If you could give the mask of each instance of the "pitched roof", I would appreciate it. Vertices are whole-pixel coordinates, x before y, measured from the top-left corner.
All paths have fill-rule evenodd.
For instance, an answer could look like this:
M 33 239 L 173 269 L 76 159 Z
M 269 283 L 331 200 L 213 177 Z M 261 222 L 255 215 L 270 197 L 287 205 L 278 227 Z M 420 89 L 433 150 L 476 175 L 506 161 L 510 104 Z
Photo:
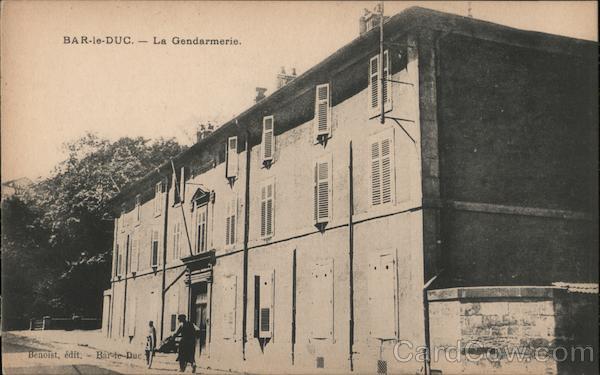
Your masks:
M 377 28 L 361 35 L 289 83 L 235 117 L 218 128 L 209 136 L 189 148 L 173 159 L 176 164 L 184 162 L 193 156 L 205 152 L 210 152 L 212 145 L 225 141 L 226 137 L 233 135 L 248 135 L 251 142 L 260 140 L 261 123 L 256 120 L 273 112 L 278 108 L 294 103 L 294 108 L 288 118 L 293 116 L 307 118 L 300 107 L 311 104 L 304 102 L 298 105 L 298 98 L 312 90 L 316 84 L 321 83 L 360 60 L 364 59 L 379 48 L 379 32 Z M 384 32 L 386 36 L 386 43 L 396 43 L 411 30 L 426 29 L 442 32 L 453 32 L 493 41 L 524 47 L 589 58 L 595 63 L 596 59 L 596 43 L 577 39 L 537 32 L 521 30 L 493 23 L 418 7 L 411 7 L 393 16 L 384 24 Z M 110 205 L 115 209 L 139 190 L 144 189 L 171 173 L 170 161 L 166 161 L 163 165 L 152 171 L 142 178 L 129 184 L 116 196 L 111 200 Z M 359 75 L 350 75 L 355 84 L 347 83 L 347 90 L 355 90 L 365 84 L 368 78 Z M 296 120 L 294 124 L 278 128 L 279 132 L 287 130 L 301 123 Z M 239 152 L 244 147 L 240 142 Z

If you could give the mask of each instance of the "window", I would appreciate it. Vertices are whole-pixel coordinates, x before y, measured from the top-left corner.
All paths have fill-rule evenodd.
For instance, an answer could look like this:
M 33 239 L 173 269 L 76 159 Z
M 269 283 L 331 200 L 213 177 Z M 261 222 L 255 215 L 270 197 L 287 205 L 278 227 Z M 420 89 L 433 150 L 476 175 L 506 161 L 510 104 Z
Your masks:
M 237 177 L 238 173 L 238 155 L 237 151 L 238 145 L 238 141 L 237 136 L 233 137 L 228 137 L 227 150 L 226 178 L 233 178 Z
M 226 215 L 227 213 L 225 229 L 226 245 L 231 245 L 235 244 L 236 238 L 236 223 L 238 204 L 238 200 L 236 195 L 227 203 L 227 208 Z
M 333 337 L 334 301 L 334 273 L 333 260 L 329 259 L 313 265 L 311 272 L 311 277 L 309 286 L 311 307 L 308 311 L 311 324 L 310 327 L 311 338 L 315 338 L 324 339 Z
M 119 260 L 120 255 L 119 250 L 119 244 L 116 244 L 114 252 L 114 274 L 115 276 L 119 275 L 119 266 L 120 258 Z
M 206 203 L 196 208 L 196 252 L 199 253 L 207 251 L 207 224 L 208 206 Z
M 369 258 L 368 279 L 368 300 L 369 322 L 369 330 L 372 337 L 383 339 L 393 339 L 397 337 L 396 318 L 397 314 L 396 299 L 396 293 L 397 289 L 396 280 L 396 263 L 394 251 L 383 251 L 385 252 L 371 253 Z
M 270 272 L 265 274 L 255 276 L 255 306 L 254 310 L 255 314 L 254 319 L 254 329 L 255 337 L 262 338 L 271 338 L 273 335 L 273 324 L 274 316 L 273 312 L 274 280 L 274 272 Z
M 331 119 L 330 96 L 329 84 L 316 85 L 315 111 L 314 128 L 315 142 L 323 142 L 331 133 Z
M 237 277 L 235 276 L 230 276 L 223 279 L 223 284 L 222 288 L 223 292 L 223 337 L 232 339 L 235 338 L 236 331 L 237 293 Z
M 180 253 L 181 231 L 181 222 L 177 221 L 174 223 L 173 230 L 173 246 L 172 259 L 176 259 L 180 257 Z
M 393 133 L 393 129 L 389 129 L 392 131 L 385 131 L 371 138 L 370 142 L 371 160 L 371 204 L 375 206 L 394 202 L 395 194 L 395 181 L 394 158 Z
M 261 224 L 260 229 L 261 237 L 272 237 L 274 230 L 274 202 L 275 188 L 274 179 L 272 178 L 263 183 L 261 190 Z
M 383 85 L 381 85 L 381 78 L 380 74 L 381 70 L 380 55 L 378 54 L 370 59 L 369 72 L 369 85 L 368 89 L 369 105 L 369 111 L 371 118 L 381 115 L 381 102 L 383 98 L 385 112 L 391 111 L 392 107 L 391 83 L 390 82 L 391 76 L 390 61 L 388 51 L 386 50 L 383 55 L 383 72 L 385 80 Z
M 330 221 L 331 215 L 331 197 L 332 189 L 331 185 L 332 175 L 332 164 L 331 153 L 322 157 L 315 162 L 314 169 L 314 218 L 316 223 L 325 223 Z
M 158 259 L 159 239 L 158 230 L 152 230 L 151 235 L 151 267 L 157 267 L 158 265 Z
M 131 254 L 130 258 L 131 262 L 131 271 L 136 272 L 138 271 L 139 265 L 139 255 L 138 244 L 137 233 L 132 234 L 131 245 Z
M 162 200 L 163 184 L 162 182 L 158 182 L 155 186 L 155 194 L 153 202 L 154 208 L 154 215 L 157 216 L 161 214 L 162 210 Z
M 141 219 L 141 196 L 142 195 L 138 194 L 135 199 L 135 210 L 136 224 L 139 224 Z
M 177 314 L 171 314 L 170 325 L 170 331 L 173 332 L 177 329 Z
M 275 150 L 274 127 L 274 117 L 272 116 L 263 117 L 262 149 L 262 160 L 263 164 L 267 165 L 273 161 L 273 157 Z

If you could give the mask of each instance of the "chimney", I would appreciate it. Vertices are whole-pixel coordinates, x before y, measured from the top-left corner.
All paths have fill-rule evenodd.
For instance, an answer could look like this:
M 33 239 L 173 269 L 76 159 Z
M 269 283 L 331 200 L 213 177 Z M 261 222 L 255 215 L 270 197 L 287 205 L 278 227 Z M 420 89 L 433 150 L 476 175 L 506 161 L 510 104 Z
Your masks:
M 197 137 L 197 143 L 201 141 L 204 137 L 205 130 L 205 126 L 204 124 L 200 124 L 199 128 L 196 133 Z
M 204 138 L 206 138 L 211 134 L 213 133 L 214 129 L 213 125 L 212 125 L 209 120 L 207 127 L 207 129 L 204 134 Z
M 372 29 L 380 27 L 381 12 L 380 14 L 380 7 L 379 5 L 374 8 L 373 12 L 365 8 L 364 13 L 359 19 L 359 31 L 360 35 L 364 34 Z M 389 18 L 389 16 L 383 16 L 384 24 Z
M 294 67 L 292 70 L 292 75 L 288 75 L 286 72 L 284 67 L 281 67 L 281 71 L 277 76 L 277 89 L 278 89 L 284 86 L 295 78 L 296 78 L 296 72 Z
M 267 90 L 266 88 L 258 87 L 256 87 L 256 92 L 255 103 L 257 103 L 266 97 L 265 93 Z

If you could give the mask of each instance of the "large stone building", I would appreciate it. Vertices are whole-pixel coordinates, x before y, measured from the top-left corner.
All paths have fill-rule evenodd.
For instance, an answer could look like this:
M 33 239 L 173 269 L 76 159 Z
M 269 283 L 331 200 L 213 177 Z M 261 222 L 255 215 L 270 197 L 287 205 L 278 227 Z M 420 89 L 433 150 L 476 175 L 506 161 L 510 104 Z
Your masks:
M 253 372 L 423 372 L 424 362 L 400 360 L 426 344 L 435 347 L 456 345 L 457 340 L 481 339 L 479 351 L 503 345 L 553 349 L 560 342 L 587 342 L 586 330 L 568 323 L 573 316 L 593 316 L 598 277 L 596 175 L 597 137 L 597 102 L 596 45 L 590 42 L 519 30 L 468 18 L 412 7 L 386 21 L 381 54 L 378 28 L 370 30 L 202 139 L 185 152 L 127 188 L 115 198 L 114 263 L 110 289 L 105 292 L 103 327 L 108 337 L 142 343 L 148 321 L 155 321 L 161 339 L 174 332 L 176 314 L 186 313 L 201 329 L 197 355 L 202 366 Z M 433 361 L 430 367 L 464 371 L 515 371 L 515 364 L 505 361 L 455 364 Z M 552 360 L 516 368 L 555 373 L 563 365 Z

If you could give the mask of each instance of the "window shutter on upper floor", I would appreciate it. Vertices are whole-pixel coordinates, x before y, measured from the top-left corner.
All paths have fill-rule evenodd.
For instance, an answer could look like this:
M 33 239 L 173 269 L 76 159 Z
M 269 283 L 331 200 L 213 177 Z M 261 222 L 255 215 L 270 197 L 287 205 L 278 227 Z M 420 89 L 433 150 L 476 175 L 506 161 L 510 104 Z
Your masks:
M 185 172 L 186 168 L 183 166 L 182 168 L 181 166 L 180 177 L 180 181 L 179 185 L 180 193 L 180 201 L 183 202 L 184 202 L 185 198 Z
M 233 137 L 228 137 L 227 150 L 226 178 L 233 178 L 237 177 L 238 173 L 238 155 L 237 151 L 238 145 L 238 140 L 237 136 Z
M 274 229 L 274 206 L 275 186 L 274 179 L 272 178 L 263 183 L 261 187 L 261 237 L 269 237 L 273 235 Z
M 158 265 L 159 258 L 158 249 L 159 242 L 158 237 L 158 231 L 156 230 L 152 230 L 151 233 L 151 263 L 151 267 L 154 267 Z
M 314 130 L 314 138 L 315 142 L 319 142 L 320 138 L 329 136 L 331 133 L 331 119 L 330 96 L 329 84 L 316 85 L 315 109 Z
M 230 245 L 235 243 L 236 233 L 236 224 L 237 218 L 238 200 L 236 195 L 229 202 L 228 200 L 226 215 L 227 215 L 226 220 L 226 229 L 225 233 L 226 241 L 226 245 Z
M 383 204 L 392 203 L 395 201 L 395 177 L 393 131 L 386 131 L 381 134 L 372 137 L 370 142 L 371 162 L 371 205 L 376 206 Z
M 368 88 L 369 106 L 369 110 L 370 118 L 376 117 L 381 115 L 381 98 L 383 95 L 384 107 L 386 113 L 392 110 L 392 97 L 391 92 L 392 86 L 390 81 L 391 77 L 391 64 L 388 51 L 386 50 L 383 55 L 383 67 L 381 67 L 380 57 L 379 53 L 370 59 L 369 70 L 369 84 Z M 381 77 L 380 73 L 382 70 L 385 78 L 384 84 L 381 86 Z
M 268 116 L 263 118 L 262 148 L 262 163 L 272 161 L 275 150 L 274 125 L 274 116 Z
M 157 215 L 161 213 L 162 209 L 162 198 L 163 186 L 162 182 L 158 182 L 155 186 L 154 207 L 154 214 Z
M 332 193 L 332 158 L 331 153 L 320 158 L 315 162 L 314 171 L 314 218 L 316 223 L 325 223 L 331 221 Z

